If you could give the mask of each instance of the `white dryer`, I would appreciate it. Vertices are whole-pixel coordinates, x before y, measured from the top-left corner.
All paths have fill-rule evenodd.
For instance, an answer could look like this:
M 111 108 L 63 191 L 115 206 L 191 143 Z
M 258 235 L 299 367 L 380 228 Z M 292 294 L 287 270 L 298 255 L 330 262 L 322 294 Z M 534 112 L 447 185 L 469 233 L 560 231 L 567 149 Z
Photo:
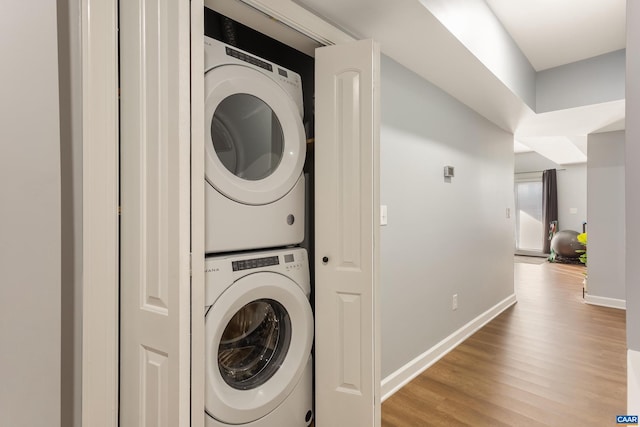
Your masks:
M 304 177 L 302 173 L 306 153 L 301 78 L 296 73 L 216 40 L 205 36 L 205 174 L 206 228 L 205 249 L 207 254 L 300 244 L 304 237 Z
M 308 426 L 312 419 L 312 370 L 313 316 L 309 301 L 310 285 L 307 252 L 301 248 L 275 250 L 211 257 L 205 260 L 206 292 L 205 323 L 206 381 L 205 406 L 207 427 L 227 427 L 231 425 L 247 427 L 297 427 Z

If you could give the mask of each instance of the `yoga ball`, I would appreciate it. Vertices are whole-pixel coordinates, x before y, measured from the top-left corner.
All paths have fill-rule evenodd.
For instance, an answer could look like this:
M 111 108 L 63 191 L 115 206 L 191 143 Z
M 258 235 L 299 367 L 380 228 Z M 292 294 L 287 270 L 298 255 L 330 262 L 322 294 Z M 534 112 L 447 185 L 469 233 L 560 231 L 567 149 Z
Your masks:
M 579 250 L 583 250 L 586 248 L 578 241 L 577 237 L 579 233 L 572 230 L 562 230 L 555 234 L 551 241 L 550 247 L 559 255 L 566 258 L 577 258 L 581 255 L 575 251 Z

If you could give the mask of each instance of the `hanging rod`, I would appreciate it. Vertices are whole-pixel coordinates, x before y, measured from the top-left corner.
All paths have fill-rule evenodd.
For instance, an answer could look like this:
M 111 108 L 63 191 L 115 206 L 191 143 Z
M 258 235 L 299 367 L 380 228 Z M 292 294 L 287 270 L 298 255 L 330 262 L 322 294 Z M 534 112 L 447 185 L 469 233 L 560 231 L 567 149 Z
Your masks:
M 519 172 L 515 172 L 515 174 L 533 173 L 541 173 L 545 171 L 543 170 L 535 170 L 533 171 L 527 171 Z M 556 171 L 562 171 L 566 170 L 566 168 L 557 168 Z

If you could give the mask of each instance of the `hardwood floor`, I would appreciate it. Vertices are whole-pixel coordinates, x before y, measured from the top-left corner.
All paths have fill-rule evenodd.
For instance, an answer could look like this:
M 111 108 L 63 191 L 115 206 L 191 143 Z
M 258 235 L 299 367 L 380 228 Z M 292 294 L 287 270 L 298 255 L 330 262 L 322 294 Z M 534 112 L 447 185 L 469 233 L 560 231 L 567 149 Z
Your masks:
M 615 425 L 615 415 L 626 414 L 626 354 L 625 311 L 588 305 L 582 302 L 583 266 L 548 264 L 539 265 L 515 263 L 515 280 L 518 303 L 503 313 L 382 404 L 382 426 L 600 426 Z

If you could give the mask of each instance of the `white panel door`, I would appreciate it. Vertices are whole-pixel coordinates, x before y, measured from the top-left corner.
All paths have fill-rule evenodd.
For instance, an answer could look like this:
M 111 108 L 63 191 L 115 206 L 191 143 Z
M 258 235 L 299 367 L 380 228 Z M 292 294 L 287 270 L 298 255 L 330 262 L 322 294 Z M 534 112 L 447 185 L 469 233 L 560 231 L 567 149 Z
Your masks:
M 315 239 L 316 272 L 315 291 L 316 348 L 316 423 L 318 427 L 380 426 L 380 321 L 378 296 L 379 238 L 379 46 L 371 40 L 352 43 L 319 48 L 316 52 L 315 91 L 316 112 L 315 139 Z
M 120 415 L 120 427 L 188 427 L 190 420 L 190 119 L 190 4 L 186 1 L 152 0 L 129 0 L 120 2 L 121 154 L 121 224 Z

